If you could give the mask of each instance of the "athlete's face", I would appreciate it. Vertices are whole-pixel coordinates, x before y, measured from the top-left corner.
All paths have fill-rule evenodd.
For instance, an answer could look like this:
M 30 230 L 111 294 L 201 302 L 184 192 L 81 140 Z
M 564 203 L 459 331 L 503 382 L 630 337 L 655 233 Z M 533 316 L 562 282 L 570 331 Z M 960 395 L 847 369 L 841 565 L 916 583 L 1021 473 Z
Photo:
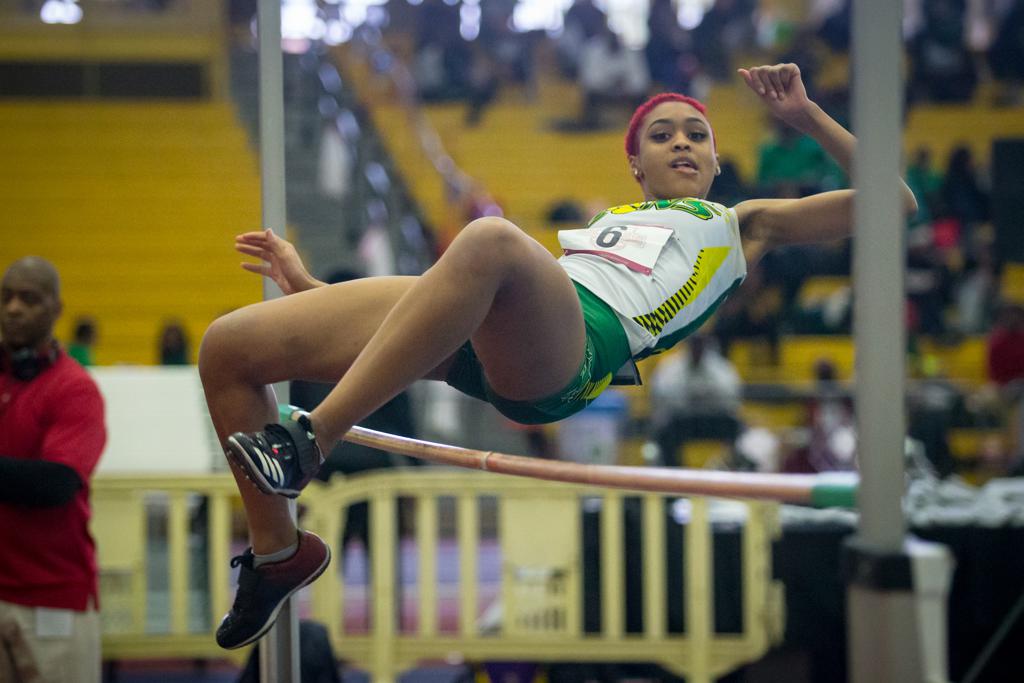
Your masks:
M 711 128 L 706 118 L 691 105 L 683 102 L 670 101 L 659 104 L 645 117 L 638 130 L 638 155 L 628 157 L 631 171 L 640 183 L 648 200 L 687 197 L 705 198 L 718 171 L 718 164 L 711 133 Z

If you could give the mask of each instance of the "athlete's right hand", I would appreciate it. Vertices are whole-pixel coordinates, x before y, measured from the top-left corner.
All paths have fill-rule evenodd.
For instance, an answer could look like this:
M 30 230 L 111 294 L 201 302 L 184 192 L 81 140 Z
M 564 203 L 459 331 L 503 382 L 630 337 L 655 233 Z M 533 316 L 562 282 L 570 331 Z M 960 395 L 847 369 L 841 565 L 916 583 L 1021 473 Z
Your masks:
M 244 262 L 240 266 L 247 271 L 271 278 L 286 295 L 325 285 L 309 274 L 294 246 L 288 241 L 278 236 L 270 229 L 248 232 L 235 237 L 235 250 L 241 253 L 261 259 L 261 263 Z

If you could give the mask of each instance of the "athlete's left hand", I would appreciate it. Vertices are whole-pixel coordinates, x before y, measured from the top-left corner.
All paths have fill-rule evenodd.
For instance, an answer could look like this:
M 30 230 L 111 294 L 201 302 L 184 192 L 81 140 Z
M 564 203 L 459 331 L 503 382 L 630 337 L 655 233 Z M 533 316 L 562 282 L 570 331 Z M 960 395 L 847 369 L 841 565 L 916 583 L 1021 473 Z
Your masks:
M 240 264 L 244 270 L 271 278 L 279 287 L 285 295 L 314 288 L 324 284 L 311 276 L 305 267 L 297 251 L 291 242 L 278 236 L 270 229 L 245 233 L 235 236 L 235 250 L 241 253 L 261 259 L 260 263 L 244 262 Z
M 798 65 L 791 63 L 752 67 L 748 69 L 739 68 L 738 72 L 750 88 L 754 91 L 773 114 L 791 125 L 798 127 L 801 119 L 813 105 L 807 96 Z

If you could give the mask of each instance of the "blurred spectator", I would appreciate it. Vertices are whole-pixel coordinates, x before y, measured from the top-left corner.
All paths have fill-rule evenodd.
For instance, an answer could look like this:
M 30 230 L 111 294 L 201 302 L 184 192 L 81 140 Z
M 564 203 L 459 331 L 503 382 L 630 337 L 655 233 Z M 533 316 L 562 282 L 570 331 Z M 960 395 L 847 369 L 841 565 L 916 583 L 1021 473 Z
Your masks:
M 849 0 L 813 0 L 810 12 L 812 23 L 817 29 L 817 35 L 832 49 L 838 52 L 848 52 L 850 45 L 850 37 L 852 21 L 852 8 Z
M 683 77 L 682 65 L 681 61 L 684 50 L 688 51 L 691 41 L 690 37 L 679 24 L 672 0 L 654 0 L 650 7 L 647 24 L 649 38 L 644 50 L 647 66 L 652 80 L 664 90 L 686 93 L 688 82 Z
M 584 209 L 578 201 L 570 198 L 555 201 L 550 207 L 546 215 L 546 220 L 549 227 L 560 227 L 564 225 L 572 227 L 582 227 L 587 221 L 587 217 Z
M 912 241 L 916 239 L 926 240 L 942 251 L 959 250 L 966 246 L 965 233 L 963 222 L 953 213 L 946 197 L 939 194 L 930 208 L 933 212 L 931 221 L 927 223 L 916 223 L 911 229 L 909 239 Z
M 956 306 L 958 331 L 967 335 L 984 333 L 988 330 L 992 322 L 999 286 L 995 260 L 990 246 L 986 245 L 978 248 L 976 258 L 968 260 L 963 272 L 955 286 L 954 298 Z
M 765 284 L 763 269 L 752 269 L 741 287 L 741 295 L 726 300 L 720 308 L 715 319 L 714 334 L 719 341 L 721 354 L 728 356 L 733 342 L 737 339 L 756 339 L 765 342 L 767 354 L 766 363 L 777 364 L 778 358 L 779 337 L 783 310 L 783 296 L 778 286 Z
M 586 40 L 581 51 L 579 66 L 579 82 L 583 92 L 582 110 L 579 119 L 579 125 L 584 129 L 592 129 L 601 126 L 602 110 L 609 105 L 620 105 L 632 111 L 646 95 L 650 82 L 650 77 L 642 55 L 639 51 L 630 49 L 623 44 L 619 35 L 604 24 L 597 34 Z
M 72 340 L 67 348 L 68 355 L 75 359 L 81 366 L 86 367 L 94 365 L 93 349 L 97 339 L 96 321 L 89 317 L 81 317 L 76 321 L 73 332 Z
M 969 101 L 972 97 L 977 80 L 974 64 L 965 44 L 964 33 L 964 0 L 930 0 L 924 4 L 924 28 L 911 45 L 910 52 L 913 59 L 913 71 L 910 85 L 912 99 L 926 99 L 939 102 Z
M 187 333 L 181 321 L 172 320 L 165 323 L 160 334 L 158 351 L 160 364 L 167 366 L 190 365 L 191 361 L 190 345 Z
M 564 17 L 564 29 L 557 46 L 562 70 L 566 76 L 573 79 L 577 78 L 583 47 L 587 41 L 601 33 L 607 26 L 607 16 L 590 0 L 575 0 Z
M 819 81 L 822 68 L 829 56 L 829 50 L 810 27 L 805 25 L 799 29 L 788 48 L 780 56 L 779 61 L 795 63 L 799 65 L 801 73 L 808 95 L 816 101 L 821 100 L 823 95 L 819 89 Z
M 935 205 L 942 187 L 943 179 L 940 173 L 933 167 L 932 154 L 929 148 L 922 146 L 915 150 L 906 169 L 905 181 L 914 194 L 918 201 L 918 213 L 912 222 L 919 223 L 926 223 L 932 220 L 935 212 Z
M 715 0 L 714 4 L 704 16 L 696 30 L 700 38 L 696 41 L 697 57 L 707 73 L 713 80 L 720 81 L 730 80 L 733 76 L 730 56 L 754 44 L 754 28 L 753 21 L 757 8 L 757 0 Z
M 989 336 L 987 362 L 989 379 L 1004 388 L 1013 382 L 1024 379 L 1024 306 L 1016 303 L 1010 303 L 1003 306 L 998 314 Z
M 767 196 L 786 197 L 798 197 L 839 186 L 838 171 L 822 149 L 814 140 L 777 120 L 773 120 L 773 138 L 760 146 L 758 160 L 757 183 L 761 193 Z
M 27 257 L 10 264 L 0 283 L 0 502 L 0 676 L 4 683 L 99 683 L 101 676 L 100 621 L 98 611 L 98 578 L 95 544 L 89 530 L 90 506 L 90 480 L 106 441 L 103 399 L 93 378 L 59 348 L 52 331 L 62 309 L 59 276 L 52 264 L 38 257 Z
M 852 313 L 853 291 L 851 286 L 844 284 L 828 292 L 801 294 L 797 299 L 789 320 L 794 333 L 816 335 L 850 334 L 852 330 Z
M 797 473 L 836 471 L 848 471 L 856 469 L 856 448 L 855 425 L 852 400 L 837 381 L 836 368 L 830 359 L 820 359 L 815 366 L 815 396 L 808 402 L 806 423 L 807 435 L 806 445 L 792 453 L 785 461 L 783 471 Z
M 999 312 L 988 339 L 987 348 L 987 364 L 989 379 L 996 384 L 1006 407 L 1011 434 L 1011 453 L 1016 458 L 1024 457 L 1024 306 L 1016 303 L 1011 303 L 1003 306 Z
M 952 277 L 948 269 L 939 256 L 927 233 L 923 233 L 918 243 L 909 243 L 906 265 L 906 293 L 913 310 L 914 332 L 927 335 L 942 335 L 946 332 L 945 311 L 952 298 Z
M 321 131 L 317 169 L 317 188 L 324 197 L 335 200 L 344 201 L 352 190 L 356 159 L 355 154 L 358 141 L 358 126 L 340 126 L 338 121 L 345 120 L 339 116 L 336 120 L 324 121 Z
M 948 440 L 948 429 L 956 424 L 958 417 L 966 413 L 964 396 L 960 389 L 945 376 L 940 359 L 926 354 L 919 364 L 920 379 L 908 386 L 908 435 L 922 443 L 926 456 L 940 478 L 953 473 L 955 464 Z
M 944 179 L 941 194 L 951 213 L 968 229 L 976 223 L 989 220 L 990 215 L 989 193 L 984 189 L 974 162 L 973 156 L 969 147 L 962 145 L 955 148 L 951 153 Z
M 485 108 L 496 98 L 500 87 L 500 82 L 497 65 L 489 52 L 483 48 L 481 40 L 472 42 L 472 53 L 473 57 L 472 64 L 469 70 L 467 108 L 464 121 L 467 127 L 475 127 L 481 122 Z
M 1005 88 L 996 104 L 1019 104 L 1024 83 L 1024 2 L 1015 0 L 1009 3 L 1010 9 L 1002 20 L 988 54 L 988 61 L 994 77 L 1002 82 Z
M 739 168 L 732 159 L 725 158 L 720 161 L 720 174 L 715 180 L 708 196 L 709 200 L 729 206 L 733 206 L 751 197 L 750 193 L 740 174 Z
M 472 55 L 469 46 L 460 34 L 460 23 L 459 8 L 441 0 L 425 0 L 418 9 L 415 61 L 413 67 L 414 76 L 421 98 L 428 101 L 442 101 L 466 96 L 472 62 Z
M 501 82 L 508 82 L 525 89 L 527 95 L 532 97 L 535 85 L 534 80 L 534 52 L 535 44 L 540 36 L 545 36 L 543 32 L 520 32 L 513 29 L 513 14 L 516 4 L 516 0 L 489 0 L 481 4 L 481 19 L 479 35 L 475 42 L 483 46 Z
M 736 442 L 736 459 L 732 469 L 736 470 L 774 473 L 780 471 L 780 453 L 782 449 L 782 444 L 781 440 L 774 430 L 763 426 L 750 426 L 742 431 Z
M 740 425 L 738 414 L 742 386 L 740 378 L 733 364 L 718 352 L 712 338 L 696 333 L 687 340 L 685 350 L 668 356 L 657 365 L 651 378 L 651 437 L 658 445 L 661 465 L 676 466 L 681 464 L 676 457 L 677 449 L 691 439 L 715 439 L 733 442 L 738 435 Z

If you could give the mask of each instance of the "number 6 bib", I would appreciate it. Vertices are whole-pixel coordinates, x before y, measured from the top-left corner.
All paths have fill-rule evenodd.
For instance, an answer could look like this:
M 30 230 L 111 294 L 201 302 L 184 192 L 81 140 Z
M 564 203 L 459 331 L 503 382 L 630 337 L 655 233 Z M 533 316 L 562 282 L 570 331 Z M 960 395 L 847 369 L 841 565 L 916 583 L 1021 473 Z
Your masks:
M 621 225 L 558 231 L 558 239 L 565 255 L 578 254 L 593 254 L 624 265 L 631 270 L 650 276 L 664 246 L 673 234 L 673 229 L 658 226 L 644 225 Z

